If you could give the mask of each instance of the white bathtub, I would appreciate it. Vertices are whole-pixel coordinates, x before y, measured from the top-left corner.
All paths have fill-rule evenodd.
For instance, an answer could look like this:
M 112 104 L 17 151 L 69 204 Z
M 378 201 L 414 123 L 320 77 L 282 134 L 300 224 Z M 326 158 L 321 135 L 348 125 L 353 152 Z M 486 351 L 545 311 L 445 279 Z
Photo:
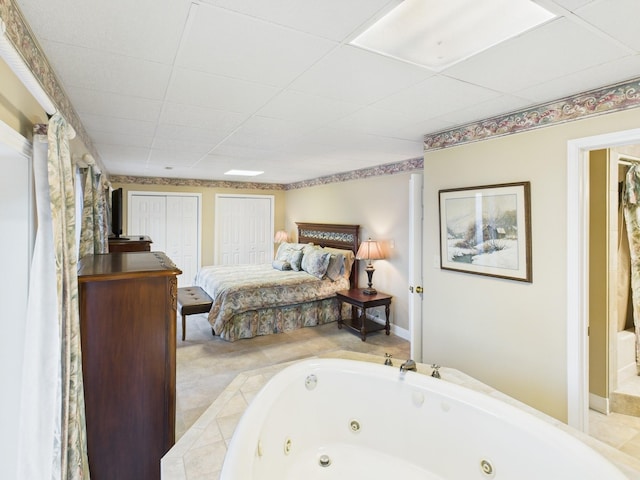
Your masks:
M 468 480 L 477 479 L 518 480 L 541 479 L 621 480 L 627 478 L 611 463 L 595 451 L 569 434 L 529 413 L 489 396 L 448 382 L 412 372 L 401 374 L 398 368 L 348 360 L 316 359 L 295 364 L 276 375 L 255 398 L 244 414 L 231 440 L 220 478 L 224 480 L 275 479 L 421 480 L 452 479 Z

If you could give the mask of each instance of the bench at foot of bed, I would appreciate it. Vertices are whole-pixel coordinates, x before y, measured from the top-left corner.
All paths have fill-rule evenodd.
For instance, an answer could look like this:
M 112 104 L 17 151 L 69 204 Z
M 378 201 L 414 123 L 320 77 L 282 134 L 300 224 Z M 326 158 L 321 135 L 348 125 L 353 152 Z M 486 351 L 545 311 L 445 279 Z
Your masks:
M 212 299 L 201 287 L 184 287 L 182 288 L 178 288 L 178 312 L 182 317 L 182 339 L 184 342 L 186 335 L 186 316 L 194 314 L 207 313 L 210 311 L 212 304 Z M 212 332 L 215 336 L 215 333 L 212 328 Z

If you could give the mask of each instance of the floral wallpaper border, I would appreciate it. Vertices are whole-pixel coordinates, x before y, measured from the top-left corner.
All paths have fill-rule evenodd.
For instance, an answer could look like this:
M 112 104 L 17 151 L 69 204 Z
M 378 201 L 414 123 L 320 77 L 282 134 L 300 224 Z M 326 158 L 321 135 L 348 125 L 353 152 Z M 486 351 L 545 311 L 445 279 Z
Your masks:
M 63 89 L 47 59 L 30 28 L 13 0 L 0 0 L 0 18 L 4 21 L 6 28 L 5 34 L 14 46 L 44 90 L 65 119 L 74 129 L 78 138 L 82 141 L 87 149 L 96 159 L 100 158 L 95 147 L 78 116 L 69 99 Z
M 152 185 L 162 185 L 219 188 L 253 189 L 262 190 L 289 190 L 371 177 L 383 175 L 389 175 L 423 169 L 423 158 L 419 157 L 414 159 L 362 169 L 289 184 L 262 183 L 256 182 L 238 182 L 211 180 L 155 177 L 144 177 L 113 175 L 109 177 L 112 183 L 125 184 Z
M 508 135 L 594 116 L 623 110 L 640 106 L 640 77 L 628 81 L 574 95 L 509 114 L 497 116 L 434 134 L 428 134 L 424 136 L 424 147 L 425 151 L 445 148 L 453 146 L 482 140 L 492 137 Z

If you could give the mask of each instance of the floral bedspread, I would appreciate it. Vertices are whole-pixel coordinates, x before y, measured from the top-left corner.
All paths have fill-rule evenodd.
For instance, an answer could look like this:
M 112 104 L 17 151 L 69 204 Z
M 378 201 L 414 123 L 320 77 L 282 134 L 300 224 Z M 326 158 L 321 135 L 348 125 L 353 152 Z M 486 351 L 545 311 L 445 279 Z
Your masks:
M 208 318 L 215 332 L 225 339 L 233 341 L 235 336 L 232 332 L 237 331 L 232 324 L 236 315 L 255 310 L 299 304 L 304 304 L 333 297 L 336 291 L 349 289 L 349 279 L 342 277 L 335 281 L 328 279 L 321 280 L 303 271 L 281 271 L 273 268 L 271 264 L 261 265 L 228 265 L 203 267 L 196 276 L 195 285 L 201 287 L 211 296 L 213 303 Z M 253 336 L 248 334 L 241 337 Z

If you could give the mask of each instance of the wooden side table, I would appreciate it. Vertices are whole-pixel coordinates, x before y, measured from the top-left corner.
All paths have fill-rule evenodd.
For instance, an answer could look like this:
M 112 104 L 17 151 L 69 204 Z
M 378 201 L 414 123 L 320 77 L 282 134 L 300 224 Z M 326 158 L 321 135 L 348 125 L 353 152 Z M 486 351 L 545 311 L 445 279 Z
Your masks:
M 336 292 L 340 304 L 338 322 L 338 327 L 341 329 L 344 324 L 351 329 L 360 333 L 362 341 L 366 341 L 366 333 L 377 331 L 384 329 L 388 336 L 390 332 L 389 313 L 392 296 L 381 292 L 373 295 L 364 294 L 362 289 L 351 289 Z M 384 305 L 386 320 L 384 325 L 378 323 L 366 318 L 366 312 L 368 308 L 378 307 Z M 350 321 L 344 321 L 342 317 L 342 309 L 343 303 L 351 304 L 352 315 Z

